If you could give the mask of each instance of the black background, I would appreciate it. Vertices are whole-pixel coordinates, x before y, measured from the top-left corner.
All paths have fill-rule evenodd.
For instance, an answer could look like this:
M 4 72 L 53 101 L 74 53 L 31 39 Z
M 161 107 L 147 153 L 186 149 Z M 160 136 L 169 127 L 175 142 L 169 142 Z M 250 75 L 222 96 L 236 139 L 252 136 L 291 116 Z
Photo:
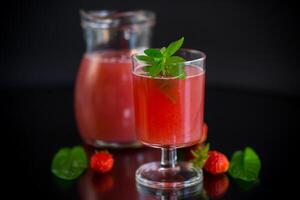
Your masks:
M 207 53 L 207 89 L 205 118 L 209 125 L 209 139 L 215 149 L 219 149 L 230 156 L 233 151 L 249 145 L 254 147 L 263 159 L 262 185 L 252 192 L 241 196 L 237 193 L 231 191 L 226 199 L 267 199 L 272 197 L 285 196 L 289 194 L 286 189 L 290 172 L 289 164 L 292 150 L 292 136 L 296 134 L 297 111 L 299 100 L 299 74 L 297 36 L 298 17 L 295 4 L 288 1 L 191 0 L 155 1 L 122 0 L 98 1 L 29 1 L 11 1 L 2 8 L 1 17 L 1 44 L 0 81 L 3 130 L 3 145 L 6 152 L 3 160 L 12 160 L 14 164 L 6 165 L 9 178 L 7 188 L 19 191 L 11 194 L 32 197 L 43 195 L 42 199 L 74 199 L 75 194 L 58 190 L 52 182 L 52 175 L 48 173 L 52 156 L 59 147 L 80 143 L 73 114 L 73 85 L 80 60 L 85 48 L 80 25 L 79 9 L 103 9 L 122 10 L 147 9 L 156 12 L 157 17 L 152 46 L 161 46 L 182 36 L 186 38 L 185 47 L 200 49 Z
M 8 11 L 3 17 L 4 38 L 2 36 L 0 83 L 1 87 L 21 87 L 52 86 L 69 86 L 73 84 L 81 56 L 85 48 L 80 25 L 79 9 L 101 9 L 122 10 L 145 9 L 157 12 L 157 22 L 152 46 L 161 46 L 182 36 L 186 37 L 185 47 L 200 49 L 208 54 L 208 71 L 207 84 L 213 86 L 230 87 L 272 92 L 291 95 L 299 95 L 297 75 L 300 71 L 296 63 L 298 50 L 296 43 L 297 14 L 295 5 L 286 1 L 259 1 L 217 0 L 153 1 L 145 0 L 81 1 L 76 0 L 72 1 L 23 1 L 12 3 L 2 9 Z

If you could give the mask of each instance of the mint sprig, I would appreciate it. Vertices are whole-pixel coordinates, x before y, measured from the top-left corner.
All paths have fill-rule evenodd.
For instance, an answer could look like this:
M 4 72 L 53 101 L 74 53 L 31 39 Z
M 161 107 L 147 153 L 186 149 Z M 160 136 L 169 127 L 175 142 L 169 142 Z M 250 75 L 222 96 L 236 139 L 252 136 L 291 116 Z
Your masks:
M 231 159 L 230 164 L 229 174 L 234 178 L 240 179 L 246 181 L 254 181 L 258 178 L 261 167 L 261 162 L 259 157 L 253 149 L 249 147 L 247 147 L 242 151 L 236 151 L 233 155 Z
M 144 71 L 148 73 L 150 76 L 155 77 L 160 77 L 158 76 L 167 77 L 176 77 L 180 79 L 185 79 L 186 75 L 183 62 L 185 62 L 185 59 L 179 56 L 173 56 L 181 47 L 184 41 L 184 37 L 183 37 L 178 40 L 171 43 L 166 47 L 162 47 L 161 49 L 156 49 L 150 48 L 145 50 L 144 53 L 146 55 L 137 55 L 136 58 L 140 61 L 146 63 L 146 67 L 144 67 Z
M 53 174 L 62 179 L 69 180 L 73 180 L 80 176 L 87 168 L 88 166 L 88 158 L 84 150 L 81 146 L 76 146 L 72 148 L 61 148 L 55 155 L 52 161 L 51 170 Z

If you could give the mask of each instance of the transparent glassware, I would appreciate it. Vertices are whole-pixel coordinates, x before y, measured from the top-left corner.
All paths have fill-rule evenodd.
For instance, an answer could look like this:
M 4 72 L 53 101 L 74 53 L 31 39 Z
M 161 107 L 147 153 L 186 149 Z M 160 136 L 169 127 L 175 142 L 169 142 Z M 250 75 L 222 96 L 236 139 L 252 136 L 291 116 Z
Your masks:
M 146 187 L 145 186 L 138 184 L 136 186 L 138 191 L 143 199 L 172 200 L 182 199 L 189 200 L 195 200 L 195 199 L 199 200 L 203 199 L 203 183 L 201 182 L 198 184 L 196 184 L 190 187 L 183 188 L 174 190 L 172 189 L 165 189 L 159 188 L 161 189 Z
M 147 163 L 141 166 L 136 172 L 136 181 L 140 184 L 147 187 L 159 189 L 182 188 L 189 187 L 201 183 L 203 178 L 201 170 L 194 167 L 188 162 L 177 162 L 176 149 L 193 145 L 199 142 L 202 132 L 204 109 L 205 71 L 205 54 L 197 50 L 183 49 L 178 52 L 179 56 L 185 58 L 186 62 L 183 63 L 186 74 L 186 79 L 181 79 L 174 77 L 151 77 L 144 70 L 146 64 L 138 60 L 134 54 L 133 58 L 133 77 L 136 132 L 139 141 L 148 146 L 156 148 L 161 148 L 161 161 Z
M 149 47 L 152 33 L 152 29 L 155 22 L 155 16 L 153 12 L 140 10 L 127 12 L 118 12 L 102 10 L 103 11 L 81 11 L 81 25 L 83 29 L 84 37 L 86 45 L 86 50 L 83 56 L 77 75 L 75 89 L 75 113 L 77 125 L 80 135 L 84 142 L 95 147 L 115 148 L 134 147 L 141 146 L 136 138 L 134 129 L 133 96 L 131 66 L 131 60 L 130 56 L 134 53 Z

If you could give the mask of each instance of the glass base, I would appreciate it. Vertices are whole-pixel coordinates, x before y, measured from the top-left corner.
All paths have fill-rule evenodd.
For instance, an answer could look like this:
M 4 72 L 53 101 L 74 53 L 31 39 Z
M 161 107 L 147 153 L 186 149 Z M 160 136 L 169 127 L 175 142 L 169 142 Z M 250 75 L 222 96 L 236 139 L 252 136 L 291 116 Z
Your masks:
M 110 142 L 99 140 L 85 140 L 85 143 L 96 148 L 107 148 L 114 149 L 131 148 L 138 148 L 143 146 L 140 142 L 136 141 L 132 142 L 121 143 L 123 142 Z
M 201 199 L 201 197 L 203 189 L 203 184 L 202 182 L 199 184 L 197 184 L 193 186 L 184 188 L 176 189 L 178 188 L 166 189 L 158 189 L 142 186 L 144 185 L 138 184 L 136 185 L 138 192 L 143 194 L 149 196 L 149 195 L 155 199 Z
M 180 162 L 173 167 L 162 167 L 160 162 L 152 162 L 142 165 L 136 172 L 136 180 L 138 184 L 151 188 L 158 189 L 177 189 L 189 187 L 194 186 L 197 184 L 201 184 L 203 179 L 203 174 L 202 170 L 197 168 L 193 167 L 191 163 L 185 162 Z

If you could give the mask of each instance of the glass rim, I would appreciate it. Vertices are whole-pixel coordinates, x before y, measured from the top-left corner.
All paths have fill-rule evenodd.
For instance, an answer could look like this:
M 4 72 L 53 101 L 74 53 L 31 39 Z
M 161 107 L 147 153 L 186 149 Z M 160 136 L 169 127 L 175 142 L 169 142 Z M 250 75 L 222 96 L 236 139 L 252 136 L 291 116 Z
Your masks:
M 202 51 L 194 49 L 188 48 L 182 48 L 178 51 L 181 52 L 188 52 L 192 53 L 196 55 L 198 54 L 199 56 L 199 58 L 198 58 L 187 60 L 183 62 L 177 62 L 179 63 L 183 63 L 184 65 L 188 65 L 195 62 L 203 62 L 206 58 L 206 54 Z M 141 63 L 143 62 L 141 61 L 139 61 L 136 56 L 139 55 L 141 55 L 141 53 L 134 53 L 132 56 L 132 57 L 136 62 Z M 159 48 L 154 48 L 157 49 Z
M 120 29 L 135 26 L 146 25 L 151 26 L 155 25 L 155 13 L 151 11 L 147 10 L 136 10 L 119 12 L 114 10 L 80 10 L 81 22 L 81 26 L 84 28 L 90 28 L 109 29 L 113 29 L 115 28 Z

